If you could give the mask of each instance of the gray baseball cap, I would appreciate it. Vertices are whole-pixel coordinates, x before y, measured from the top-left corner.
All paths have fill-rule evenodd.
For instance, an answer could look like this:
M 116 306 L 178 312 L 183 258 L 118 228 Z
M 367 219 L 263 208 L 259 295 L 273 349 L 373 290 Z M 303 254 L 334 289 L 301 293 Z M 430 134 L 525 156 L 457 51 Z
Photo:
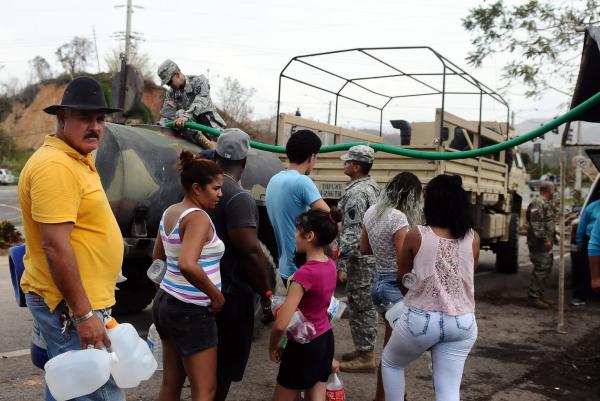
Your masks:
M 348 161 L 352 161 L 363 162 L 367 163 L 372 164 L 374 160 L 374 151 L 371 147 L 364 145 L 357 145 L 350 148 L 347 153 L 341 156 L 341 160 Z
M 250 138 L 248 134 L 237 128 L 230 128 L 223 130 L 217 141 L 216 153 L 222 158 L 230 160 L 242 160 L 248 156 L 250 144 Z
M 166 59 L 158 68 L 158 76 L 160 77 L 162 86 L 168 83 L 179 68 L 176 63 L 169 59 Z

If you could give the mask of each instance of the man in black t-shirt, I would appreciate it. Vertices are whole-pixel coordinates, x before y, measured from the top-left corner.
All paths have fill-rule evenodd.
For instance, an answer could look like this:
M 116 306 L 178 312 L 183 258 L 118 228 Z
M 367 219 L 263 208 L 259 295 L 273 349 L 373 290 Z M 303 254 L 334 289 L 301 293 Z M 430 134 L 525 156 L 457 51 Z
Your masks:
M 214 223 L 218 236 L 225 244 L 225 253 L 220 262 L 222 292 L 225 298 L 225 305 L 217 316 L 218 340 L 217 392 L 214 400 L 222 401 L 226 399 L 231 383 L 241 381 L 249 356 L 254 326 L 254 316 L 255 294 L 260 295 L 263 309 L 270 311 L 270 290 L 267 278 L 267 260 L 260 246 L 257 234 L 259 217 L 256 204 L 251 194 L 242 188 L 240 181 L 246 162 L 250 139 L 246 133 L 238 129 L 225 129 L 218 139 L 215 155 L 215 161 L 224 171 L 222 191 L 223 195 L 217 207 L 209 213 Z

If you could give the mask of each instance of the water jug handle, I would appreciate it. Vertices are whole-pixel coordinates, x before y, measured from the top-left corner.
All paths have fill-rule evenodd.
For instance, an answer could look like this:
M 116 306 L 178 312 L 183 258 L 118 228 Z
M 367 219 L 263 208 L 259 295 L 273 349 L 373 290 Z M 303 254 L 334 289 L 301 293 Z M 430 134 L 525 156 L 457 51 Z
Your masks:
M 119 363 L 119 359 L 115 352 L 108 352 L 111 364 L 114 365 L 118 364 Z

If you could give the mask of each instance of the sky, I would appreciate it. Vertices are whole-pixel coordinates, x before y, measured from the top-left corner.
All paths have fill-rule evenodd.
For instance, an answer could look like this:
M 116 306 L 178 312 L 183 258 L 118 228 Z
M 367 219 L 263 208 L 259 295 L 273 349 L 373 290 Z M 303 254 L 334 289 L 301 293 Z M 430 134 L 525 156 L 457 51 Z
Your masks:
M 269 117 L 276 112 L 279 74 L 293 56 L 359 47 L 429 46 L 494 90 L 501 86 L 501 67 L 512 55 L 491 55 L 480 69 L 468 67 L 465 59 L 470 49 L 469 34 L 462 28 L 461 19 L 481 0 L 362 0 L 306 0 L 293 2 L 280 0 L 221 0 L 217 2 L 169 0 L 133 0 L 132 30 L 142 39 L 138 45 L 140 51 L 149 55 L 154 69 L 166 58 L 175 60 L 185 74 L 203 74 L 209 76 L 213 97 L 218 105 L 217 93 L 225 77 L 237 78 L 242 85 L 256 89 L 252 102 L 255 118 Z M 57 48 L 77 35 L 93 40 L 95 34 L 101 69 L 106 70 L 105 55 L 119 46 L 118 33 L 125 30 L 125 0 L 101 0 L 43 2 L 30 0 L 0 0 L 0 66 L 0 83 L 15 77 L 26 83 L 29 69 L 28 61 L 38 55 L 47 59 L 55 71 L 61 70 L 54 54 Z M 331 96 L 285 79 L 282 84 L 281 112 L 294 112 L 298 106 L 304 116 L 327 122 Z M 513 86 L 504 97 L 514 112 L 516 122 L 531 118 L 550 118 L 560 112 L 569 99 L 554 91 L 549 91 L 540 99 L 526 99 L 522 94 L 525 89 Z M 411 121 L 431 121 L 442 100 L 429 97 L 412 98 L 389 106 L 383 120 L 402 118 Z M 340 102 L 338 124 L 343 126 L 372 128 L 379 125 L 379 111 L 351 102 Z M 414 72 L 439 72 L 440 64 L 426 51 L 388 53 L 380 56 Z M 325 62 L 327 67 L 361 76 L 380 69 L 360 55 L 341 56 Z M 468 119 L 478 118 L 477 100 L 448 97 L 446 107 L 452 112 Z M 484 119 L 506 119 L 506 109 L 498 102 L 486 101 L 484 105 Z M 336 84 L 329 76 L 316 77 L 314 72 L 299 69 L 295 72 L 303 79 L 315 78 L 318 87 Z M 394 90 L 417 91 L 410 85 L 396 82 Z M 93 56 L 88 71 L 95 72 L 99 69 Z M 392 91 L 392 84 L 380 82 L 382 86 Z M 384 129 L 392 129 L 387 122 Z

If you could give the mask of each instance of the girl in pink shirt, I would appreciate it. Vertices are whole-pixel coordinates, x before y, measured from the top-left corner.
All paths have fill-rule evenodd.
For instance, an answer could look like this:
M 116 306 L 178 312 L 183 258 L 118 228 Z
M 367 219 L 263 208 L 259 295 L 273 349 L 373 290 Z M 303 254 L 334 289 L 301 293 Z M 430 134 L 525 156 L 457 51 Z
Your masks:
M 280 364 L 273 400 L 280 401 L 295 400 L 301 390 L 307 390 L 308 400 L 325 400 L 325 395 L 328 376 L 331 372 L 334 352 L 334 338 L 327 312 L 336 284 L 336 271 L 335 264 L 325 253 L 325 248 L 335 239 L 342 216 L 341 210 L 334 207 L 330 213 L 317 209 L 310 210 L 297 217 L 295 238 L 297 252 L 306 254 L 307 262 L 298 269 L 291 278 L 291 282 L 286 299 L 272 328 L 269 346 L 269 353 L 271 360 Z M 301 344 L 288 337 L 286 348 L 280 348 L 280 342 L 293 315 L 297 309 L 301 311 L 305 318 L 314 325 L 316 331 L 308 343 Z

